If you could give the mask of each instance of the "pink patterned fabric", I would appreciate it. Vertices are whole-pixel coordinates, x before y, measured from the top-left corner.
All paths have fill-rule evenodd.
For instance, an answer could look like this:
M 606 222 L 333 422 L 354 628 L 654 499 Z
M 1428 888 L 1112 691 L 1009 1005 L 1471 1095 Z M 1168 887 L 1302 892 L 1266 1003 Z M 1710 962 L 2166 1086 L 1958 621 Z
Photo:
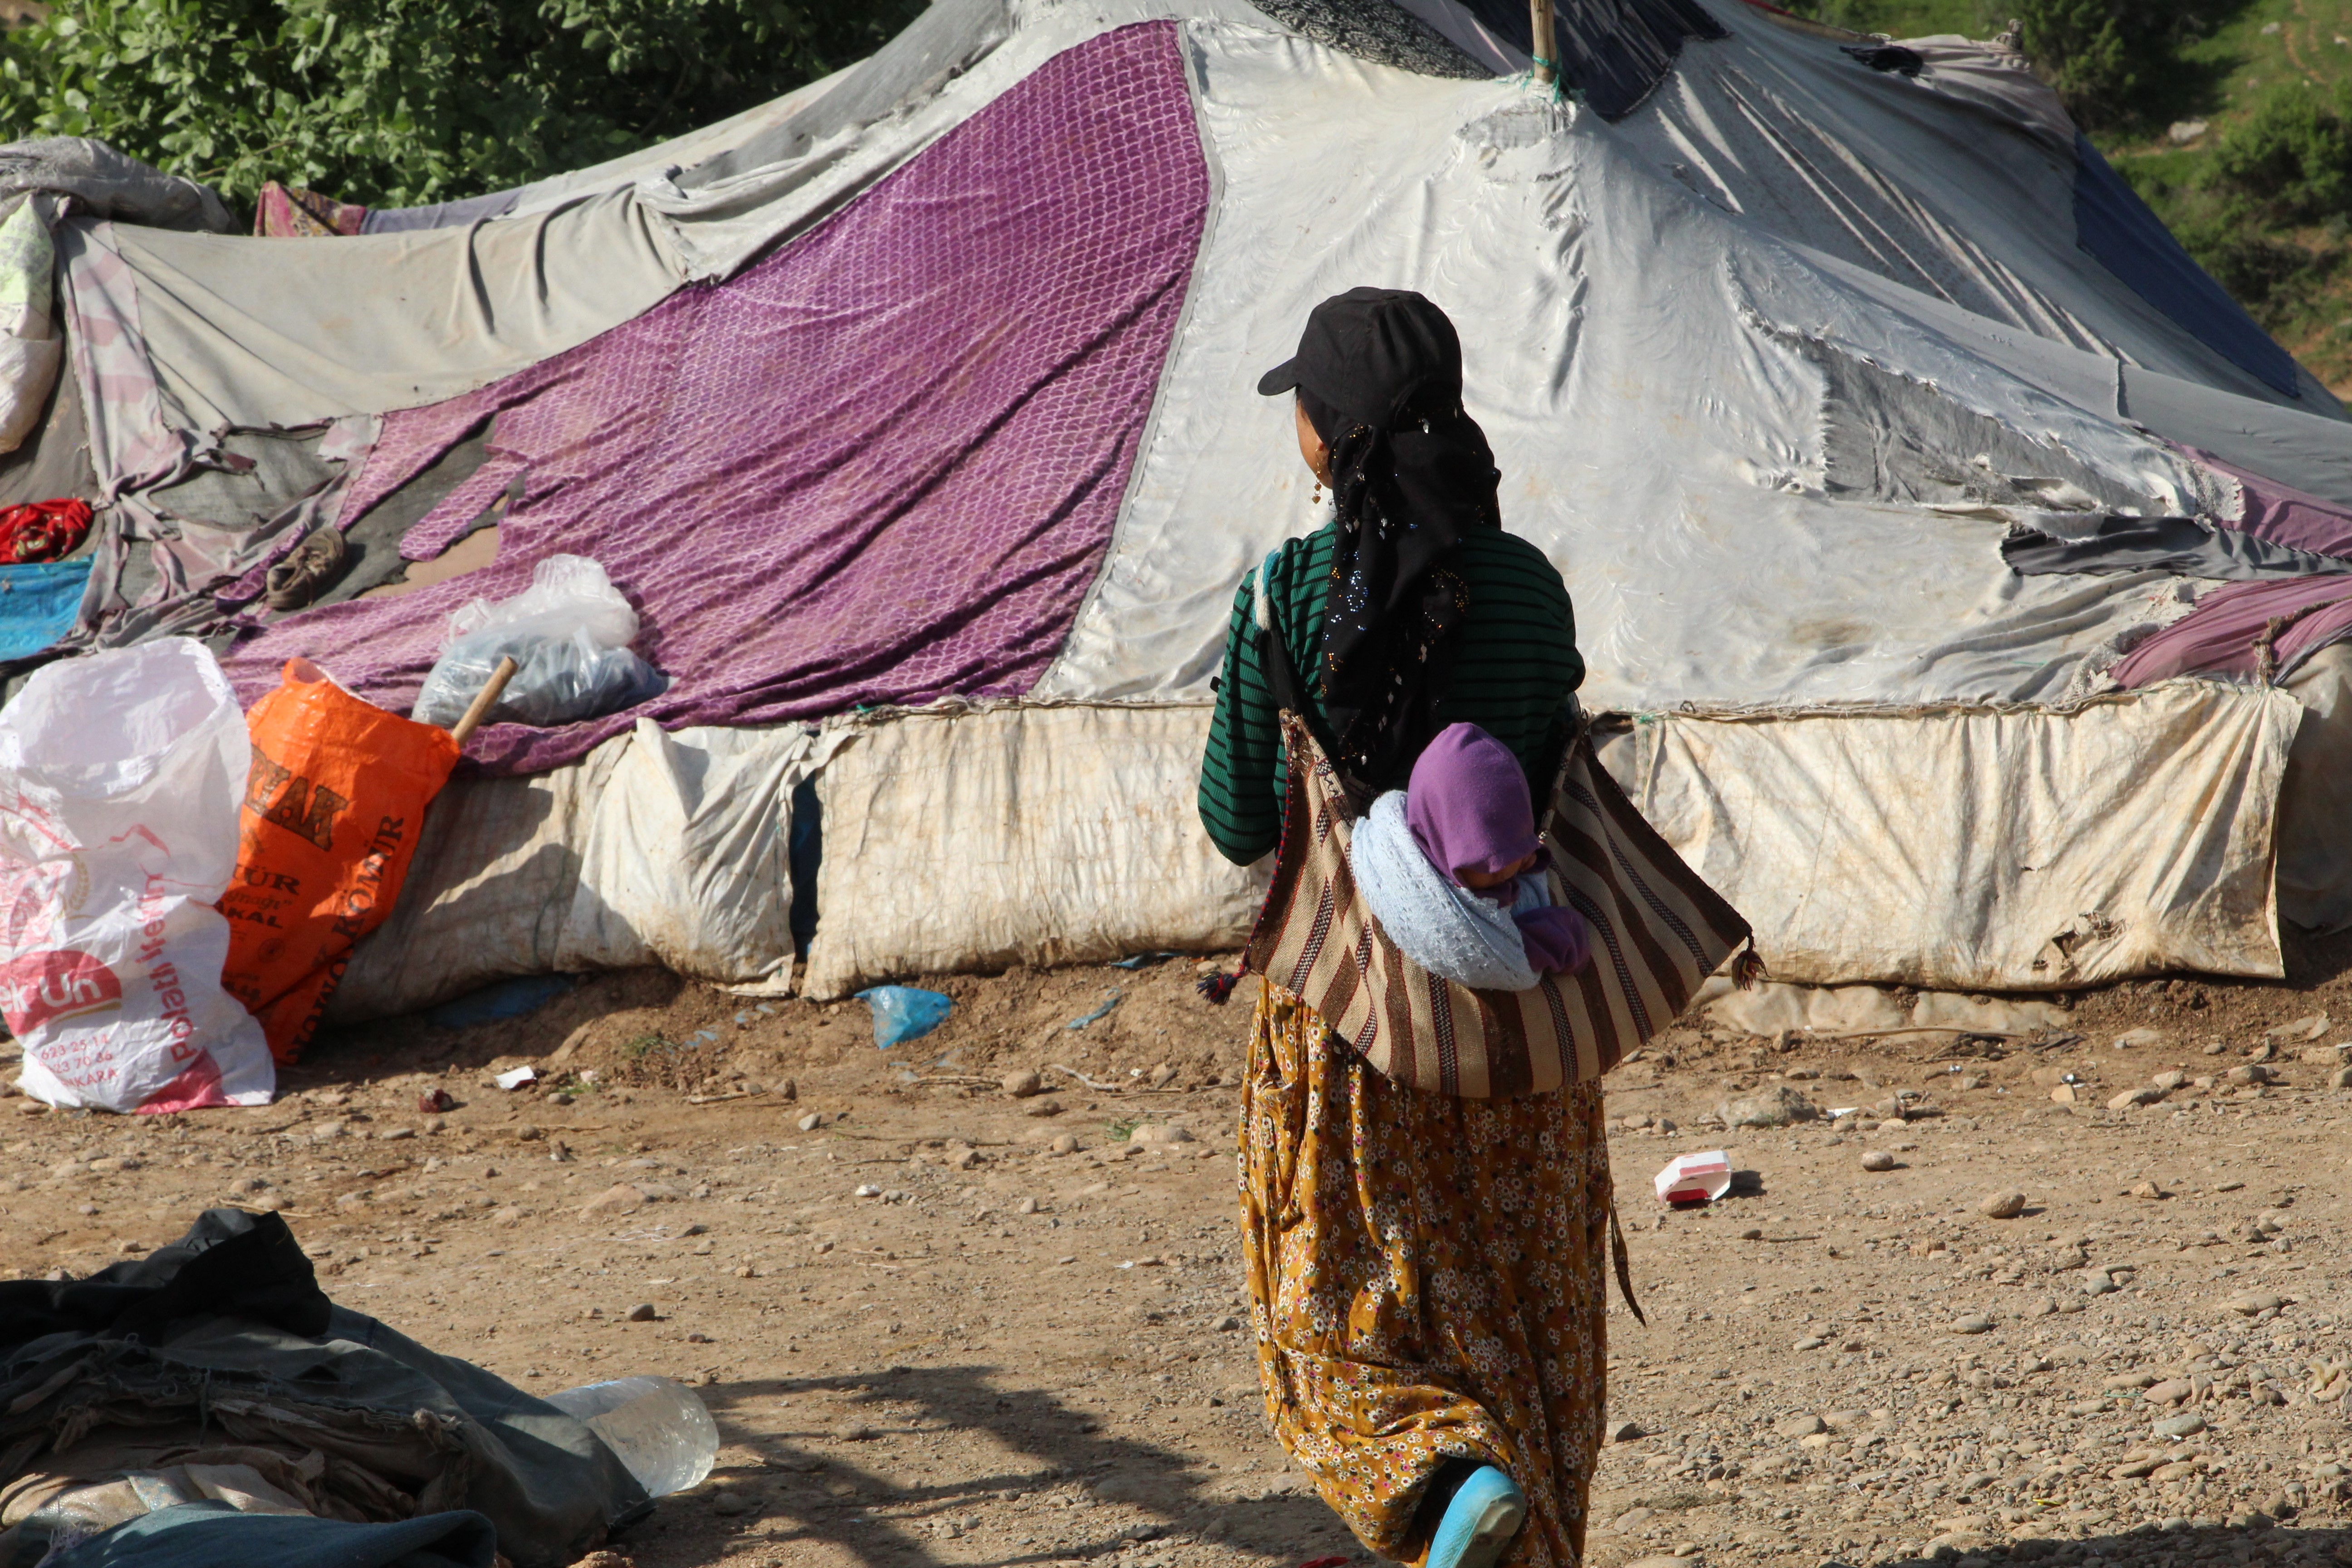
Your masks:
M 2300 550 L 2352 559 L 2352 510 L 2253 473 L 2194 447 L 2184 448 L 2197 461 L 2238 481 L 2242 498 L 2242 517 L 2229 526 L 2250 535 Z
M 2234 675 L 2251 679 L 2263 672 L 2263 642 L 2270 644 L 2272 678 L 2284 678 L 2315 651 L 2352 633 L 2352 576 L 2331 575 L 2231 584 L 2204 592 L 2190 613 L 2147 638 L 2116 666 L 2112 675 L 2125 688 L 2137 688 L 2174 676 L 2194 673 Z
M 492 567 L 392 599 L 352 601 L 292 618 L 243 645 L 225 663 L 248 700 L 274 685 L 288 657 L 308 655 L 368 700 L 405 710 L 436 656 L 446 615 L 467 599 L 519 592 L 538 560 L 559 552 L 594 556 L 643 613 L 639 651 L 673 679 L 668 692 L 634 710 L 547 731 L 503 724 L 477 732 L 468 754 L 493 773 L 534 772 L 575 759 L 643 712 L 667 726 L 751 723 L 818 716 L 864 703 L 1024 693 L 1054 658 L 1100 563 L 1182 303 L 1207 210 L 1210 185 L 1171 23 L 1117 30 L 1062 54 L 809 235 L 721 285 L 688 288 L 625 325 L 495 385 L 436 406 L 392 415 L 343 513 L 352 520 L 490 416 L 498 470 L 525 476 Z M 467 485 L 417 525 L 412 542 L 447 539 L 481 509 L 481 485 Z

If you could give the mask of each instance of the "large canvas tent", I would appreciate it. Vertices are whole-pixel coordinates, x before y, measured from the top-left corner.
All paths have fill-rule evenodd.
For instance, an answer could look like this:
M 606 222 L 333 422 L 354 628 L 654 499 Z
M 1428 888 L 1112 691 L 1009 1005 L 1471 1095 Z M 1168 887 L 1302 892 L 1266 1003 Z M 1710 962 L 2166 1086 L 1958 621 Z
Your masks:
M 1363 281 L 1421 289 L 1461 325 L 1473 411 L 1495 440 L 1507 526 L 1546 549 L 1570 581 L 1612 766 L 1665 834 L 1750 917 L 1777 978 L 2032 991 L 2171 969 L 2276 974 L 2279 922 L 2352 920 L 2334 800 L 2352 626 L 2352 430 L 2336 401 L 2193 266 L 2002 41 L 1855 39 L 1739 0 L 1575 0 L 1559 7 L 1565 96 L 1529 85 L 1526 15 L 1514 0 L 941 0 L 874 59 L 691 138 L 519 192 L 366 219 L 353 237 L 260 240 L 211 232 L 202 201 L 52 199 L 69 371 L 38 440 L 0 472 L 9 500 L 78 485 L 104 504 L 89 588 L 63 649 L 179 633 L 213 637 L 248 698 L 299 653 L 374 701 L 406 709 L 458 604 L 515 592 L 550 553 L 593 555 L 639 605 L 667 692 L 631 711 L 551 731 L 493 725 L 435 815 L 406 897 L 345 978 L 345 1016 L 416 1006 L 501 974 L 656 961 L 714 979 L 834 995 L 895 973 L 1234 943 L 1259 884 L 1215 858 L 1192 817 L 1192 777 L 1235 586 L 1272 544 L 1320 523 L 1284 407 L 1251 392 L 1319 298 Z M 315 526 L 344 529 L 355 563 L 321 606 L 273 616 L 258 601 L 266 567 Z M 0 159 L 0 186 L 68 192 L 54 146 Z M 804 969 L 791 967 L 796 815 L 802 911 L 818 916 Z

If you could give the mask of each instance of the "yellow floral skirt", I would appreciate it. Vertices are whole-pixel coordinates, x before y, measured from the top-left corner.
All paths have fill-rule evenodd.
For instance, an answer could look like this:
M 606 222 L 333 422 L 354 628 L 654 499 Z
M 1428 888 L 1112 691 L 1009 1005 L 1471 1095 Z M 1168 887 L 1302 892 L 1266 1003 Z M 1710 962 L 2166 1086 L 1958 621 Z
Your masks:
M 1606 1256 L 1611 1185 L 1598 1083 L 1517 1099 L 1473 1100 L 1415 1091 L 1388 1079 L 1338 1041 L 1302 1001 L 1267 984 L 1253 1024 L 1241 1131 L 1241 1219 L 1262 1381 L 1276 1436 L 1367 1548 L 1393 1560 L 1423 1562 L 1433 1521 L 1414 1517 L 1429 1482 L 1452 1458 L 1495 1463 L 1509 1473 L 1529 1500 L 1528 1521 L 1504 1562 L 1515 1568 L 1571 1568 L 1582 1559 L 1587 1499 L 1604 1414 Z

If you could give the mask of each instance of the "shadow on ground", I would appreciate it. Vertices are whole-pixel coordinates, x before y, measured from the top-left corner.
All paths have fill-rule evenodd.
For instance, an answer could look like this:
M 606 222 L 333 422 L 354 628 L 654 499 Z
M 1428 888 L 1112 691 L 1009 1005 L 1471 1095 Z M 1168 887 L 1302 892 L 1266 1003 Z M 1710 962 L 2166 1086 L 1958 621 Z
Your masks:
M 760 1452 L 767 1464 L 715 1470 L 712 1483 L 738 1492 L 751 1504 L 742 1514 L 722 1518 L 702 1496 L 672 1500 L 617 1544 L 646 1563 L 698 1562 L 760 1546 L 789 1563 L 815 1544 L 831 1544 L 864 1564 L 1017 1564 L 1120 1556 L 1122 1563 L 1146 1563 L 1160 1555 L 1152 1543 L 1172 1538 L 1215 1542 L 1240 1559 L 1257 1553 L 1295 1563 L 1329 1555 L 1369 1560 L 1336 1517 L 1297 1478 L 1273 1472 L 1246 1478 L 1237 1495 L 1190 1454 L 1100 1430 L 1096 1418 L 1047 1391 L 1010 1386 L 1001 1367 L 894 1367 L 868 1374 L 724 1384 L 702 1390 L 728 1446 Z M 756 1432 L 735 1415 L 758 1402 L 823 1393 L 849 1394 L 874 1412 L 867 1438 L 845 1444 L 845 1433 L 761 1422 Z M 930 1434 L 953 1433 L 971 1445 L 977 1430 L 992 1437 L 1003 1463 L 979 1476 L 908 1482 L 907 1446 Z M 970 1545 L 944 1552 L 946 1543 L 983 1528 L 999 1537 L 999 1547 L 977 1557 Z M 883 1473 L 885 1453 L 896 1460 L 897 1479 Z M 1064 1507 L 1076 1487 L 1085 1500 Z

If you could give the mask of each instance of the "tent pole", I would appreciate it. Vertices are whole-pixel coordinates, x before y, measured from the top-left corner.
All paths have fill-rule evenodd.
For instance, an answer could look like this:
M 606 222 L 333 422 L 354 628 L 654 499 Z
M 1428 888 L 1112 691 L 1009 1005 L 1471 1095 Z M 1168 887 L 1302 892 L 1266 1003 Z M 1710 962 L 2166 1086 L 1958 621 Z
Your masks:
M 1529 0 L 1531 28 L 1532 80 L 1538 85 L 1552 85 L 1558 79 L 1557 60 L 1551 57 L 1557 52 L 1557 35 L 1555 26 L 1553 0 Z

